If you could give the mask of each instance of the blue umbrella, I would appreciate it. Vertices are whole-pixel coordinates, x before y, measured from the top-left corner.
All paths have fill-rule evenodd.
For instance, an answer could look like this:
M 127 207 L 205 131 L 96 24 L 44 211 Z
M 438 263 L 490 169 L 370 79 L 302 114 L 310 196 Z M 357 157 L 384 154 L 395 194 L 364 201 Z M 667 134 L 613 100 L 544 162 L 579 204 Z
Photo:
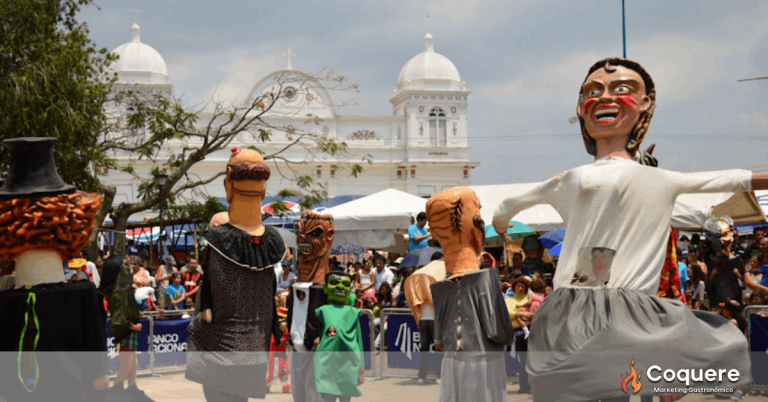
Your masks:
M 541 241 L 544 248 L 553 248 L 558 244 L 563 242 L 565 234 L 566 229 L 557 229 L 559 230 L 550 231 L 543 235 L 538 238 Z
M 330 250 L 330 254 L 335 255 L 346 255 L 344 254 L 358 255 L 367 253 L 367 250 L 363 247 L 358 245 L 352 244 L 347 243 L 336 247 Z
M 435 252 L 438 252 L 442 253 L 442 249 L 433 247 L 426 247 L 414 250 L 408 253 L 403 259 L 399 266 L 401 268 L 416 267 L 420 267 L 426 265 L 431 262 L 432 257 Z
M 560 243 L 556 245 L 545 254 L 551 255 L 554 255 L 559 256 L 561 251 L 562 245 L 562 243 Z
M 523 223 L 516 221 L 510 221 L 510 223 L 515 225 L 507 230 L 506 235 L 512 239 L 516 239 L 523 238 L 529 235 L 535 234 L 537 233 Z M 492 243 L 499 242 L 502 240 L 494 229 L 492 225 L 487 225 L 485 228 L 485 243 Z

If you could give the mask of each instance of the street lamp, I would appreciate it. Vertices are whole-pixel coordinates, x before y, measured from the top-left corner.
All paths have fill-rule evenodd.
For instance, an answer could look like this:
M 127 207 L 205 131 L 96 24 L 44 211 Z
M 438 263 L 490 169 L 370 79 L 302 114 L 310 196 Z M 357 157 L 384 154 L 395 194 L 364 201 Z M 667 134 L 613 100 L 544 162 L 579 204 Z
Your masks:
M 162 235 L 164 231 L 163 220 L 164 193 L 164 190 L 168 176 L 167 174 L 160 172 L 155 175 L 155 177 L 159 188 L 160 196 L 160 218 L 159 216 L 160 224 L 160 230 L 159 241 L 161 246 L 158 251 L 163 249 L 164 244 L 162 244 L 163 240 Z M 160 256 L 161 260 L 164 256 Z

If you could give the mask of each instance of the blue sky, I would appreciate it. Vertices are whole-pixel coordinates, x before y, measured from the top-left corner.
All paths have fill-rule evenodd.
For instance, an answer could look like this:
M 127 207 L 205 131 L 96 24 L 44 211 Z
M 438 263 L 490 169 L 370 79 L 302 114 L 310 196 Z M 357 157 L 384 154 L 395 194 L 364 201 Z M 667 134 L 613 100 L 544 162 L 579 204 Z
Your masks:
M 406 1 L 328 0 L 323 1 L 257 0 L 216 2 L 197 0 L 137 0 L 133 2 L 101 1 L 81 13 L 98 45 L 111 50 L 130 40 L 131 8 L 137 7 L 142 41 L 154 47 L 165 59 L 176 94 L 193 103 L 214 93 L 225 94 L 247 91 L 263 76 L 287 64 L 282 54 L 289 46 L 297 55 L 292 62 L 294 68 L 310 72 L 332 69 L 360 85 L 360 93 L 346 96 L 357 105 L 340 110 L 340 114 L 391 115 L 390 98 L 402 65 L 423 50 L 425 12 L 429 11 L 435 50 L 453 61 L 471 93 L 469 100 L 468 117 L 471 159 L 483 164 L 472 172 L 473 185 L 542 181 L 561 171 L 592 162 L 580 138 L 579 126 L 567 122 L 574 115 L 579 87 L 590 65 L 601 58 L 622 55 L 621 0 L 575 1 Z M 737 83 L 737 79 L 768 75 L 768 2 L 755 1 L 652 1 L 626 0 L 627 57 L 643 64 L 657 84 L 657 108 L 644 144 L 657 143 L 655 154 L 663 168 L 686 172 L 766 165 L 768 153 L 768 80 Z

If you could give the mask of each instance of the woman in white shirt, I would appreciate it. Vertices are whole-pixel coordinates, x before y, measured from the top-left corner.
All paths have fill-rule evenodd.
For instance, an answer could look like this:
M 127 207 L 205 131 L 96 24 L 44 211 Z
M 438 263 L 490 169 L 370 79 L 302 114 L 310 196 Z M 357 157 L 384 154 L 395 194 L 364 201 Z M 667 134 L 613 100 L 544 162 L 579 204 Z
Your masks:
M 356 276 L 356 282 L 357 288 L 363 291 L 366 297 L 375 297 L 375 290 L 374 286 L 376 279 L 376 272 L 369 263 L 365 263 L 363 268 L 359 270 Z
M 510 220 L 518 213 L 537 204 L 550 204 L 561 214 L 568 228 L 554 278 L 554 290 L 539 307 L 532 324 L 526 368 L 535 401 L 579 401 L 626 397 L 635 393 L 651 394 L 654 387 L 641 387 L 636 381 L 624 383 L 625 391 L 615 376 L 629 371 L 627 367 L 636 362 L 639 368 L 664 363 L 664 369 L 697 368 L 739 370 L 739 381 L 724 381 L 718 386 L 734 388 L 749 382 L 749 360 L 746 340 L 733 325 L 724 325 L 713 315 L 689 309 L 679 301 L 655 297 L 666 249 L 673 206 L 678 194 L 745 191 L 768 188 L 768 174 L 737 170 L 684 174 L 638 164 L 633 159 L 646 132 L 655 107 L 655 87 L 651 78 L 639 64 L 625 59 L 614 58 L 601 61 L 592 66 L 581 88 L 577 110 L 587 151 L 595 157 L 595 162 L 564 172 L 526 192 L 506 199 L 495 211 L 493 225 L 497 232 L 506 233 Z M 687 387 L 683 381 L 664 382 L 665 387 Z M 708 324 L 697 318 L 698 313 L 707 314 Z
M 291 272 L 292 262 L 288 260 L 286 261 L 282 261 L 282 271 L 277 278 L 276 300 L 278 307 L 286 307 L 288 295 L 293 284 L 296 283 L 297 278 L 295 274 Z

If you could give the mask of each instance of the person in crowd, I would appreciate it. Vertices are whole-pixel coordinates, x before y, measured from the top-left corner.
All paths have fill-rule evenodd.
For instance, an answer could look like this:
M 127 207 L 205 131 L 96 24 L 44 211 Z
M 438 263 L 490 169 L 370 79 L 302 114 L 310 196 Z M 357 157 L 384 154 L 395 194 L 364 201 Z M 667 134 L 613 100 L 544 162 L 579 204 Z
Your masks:
M 743 286 L 768 293 L 768 287 L 752 281 L 752 277 L 745 274 L 744 262 L 739 257 L 734 255 L 731 250 L 733 220 L 728 216 L 717 218 L 711 218 L 704 223 L 707 231 L 707 242 L 710 272 L 708 276 L 707 293 L 709 297 L 710 306 L 714 306 L 732 299 L 741 303 Z
M 483 252 L 482 257 L 481 265 L 481 269 L 486 269 L 495 268 L 495 261 L 491 254 L 487 252 Z
M 181 310 L 185 307 L 183 303 L 186 298 L 184 287 L 182 285 L 181 273 L 176 272 L 171 275 L 171 279 L 172 283 L 167 288 L 166 293 L 168 297 L 168 301 L 171 307 L 169 309 L 177 310 Z
M 759 244 L 758 245 L 758 251 L 764 255 L 768 255 L 768 236 L 763 236 L 765 237 L 762 237 Z
M 196 298 L 200 290 L 200 285 L 202 277 L 202 273 L 200 271 L 198 258 L 190 257 L 186 266 L 182 273 L 182 282 L 186 295 L 185 306 L 189 309 L 194 308 Z
M 759 292 L 753 292 L 748 299 L 748 305 L 753 306 L 762 306 L 766 305 L 766 296 L 763 294 Z
M 96 264 L 88 259 L 82 251 L 81 251 L 77 258 L 82 258 L 86 259 L 86 272 L 89 278 L 94 284 L 98 288 L 100 285 L 100 273 L 98 268 Z
M 702 272 L 706 277 L 708 270 L 706 263 L 701 259 L 703 249 L 696 245 L 692 245 L 688 247 L 688 253 L 687 255 L 689 260 L 689 264 L 697 263 L 701 268 Z
M 749 261 L 749 259 L 746 255 L 746 248 L 741 244 L 742 240 L 739 236 L 738 228 L 733 227 L 733 234 L 734 240 L 732 244 L 731 249 L 733 254 L 739 257 L 744 261 Z
M 158 304 L 161 309 L 170 309 L 167 303 L 167 291 L 172 274 L 177 272 L 176 261 L 173 256 L 168 256 L 164 260 L 165 264 L 159 266 L 155 275 L 155 278 L 157 285 Z
M 386 282 L 381 285 L 376 295 L 376 299 L 369 298 L 375 300 L 378 309 L 382 310 L 386 308 L 390 308 L 394 307 L 394 298 L 392 294 L 391 286 Z M 379 317 L 378 310 L 374 311 L 375 320 L 374 318 L 375 343 L 377 346 L 380 341 L 380 333 L 387 330 L 387 324 L 386 320 Z
M 688 274 L 688 261 L 687 257 L 682 255 L 680 250 L 678 247 L 677 252 L 677 256 L 679 256 L 677 264 L 680 281 L 680 286 L 683 293 L 686 293 L 690 286 L 689 287 L 690 278 Z
M 703 239 L 702 241 L 699 233 L 696 233 L 691 236 L 691 245 L 699 247 L 700 249 L 704 247 Z M 701 259 L 701 254 L 700 257 Z
M 687 251 L 689 246 L 692 244 L 690 244 L 690 240 L 687 235 L 682 235 L 684 236 L 681 236 L 678 242 L 678 247 L 683 251 Z
M 405 289 L 402 285 L 399 293 L 395 296 L 394 307 L 399 308 L 408 308 L 408 302 L 405 293 Z M 403 273 L 403 281 L 407 280 L 407 278 L 414 272 L 413 268 L 406 268 L 402 269 Z M 440 258 L 442 258 L 442 253 L 434 253 L 432 258 L 435 258 L 439 254 Z
M 277 278 L 277 287 L 275 295 L 275 299 L 276 303 L 279 308 L 286 308 L 288 296 L 291 290 L 292 285 L 297 282 L 297 276 L 291 271 L 292 265 L 292 261 L 281 261 L 282 271 Z
M 291 392 L 290 377 L 290 371 L 289 364 L 286 353 L 286 347 L 290 335 L 287 324 L 287 308 L 277 307 L 277 313 L 279 320 L 279 331 L 283 336 L 277 340 L 273 333 L 270 342 L 270 357 L 268 369 L 268 374 L 266 381 L 267 393 L 269 393 L 271 387 L 275 380 L 279 379 L 282 385 L 282 392 L 287 393 Z
M 535 272 L 541 272 L 549 284 L 551 284 L 551 279 L 554 273 L 554 266 L 550 263 L 543 262 L 544 248 L 537 235 L 531 235 L 524 238 L 522 244 L 522 248 L 527 258 L 523 262 L 523 266 L 522 271 L 523 275 L 528 276 Z
M 133 239 L 129 239 L 127 240 L 126 253 L 125 251 L 126 256 L 138 256 L 139 254 L 139 250 L 135 243 Z
M 138 247 L 138 254 L 142 262 L 149 262 L 149 252 L 145 244 L 140 244 Z
M 502 289 L 503 291 L 511 288 L 511 283 L 516 279 L 523 275 L 522 271 L 523 269 L 523 263 L 524 259 L 523 254 L 519 252 L 514 252 L 511 260 L 512 266 L 507 269 L 505 278 L 502 282 Z
M 359 262 L 354 262 L 354 263 L 350 265 L 347 271 L 347 272 L 352 278 L 356 278 L 357 277 L 357 273 L 362 269 L 362 264 Z
M 377 255 L 374 259 L 374 263 L 376 268 L 374 278 L 374 288 L 377 293 L 383 283 L 389 283 L 390 287 L 394 284 L 395 278 L 394 273 L 385 266 L 387 260 L 381 255 Z
M 546 282 L 541 278 L 533 278 L 530 284 L 530 291 L 531 303 L 530 307 L 524 309 L 524 312 L 532 313 L 533 314 L 546 296 Z
M 129 265 L 131 265 L 132 269 L 134 283 L 134 287 L 138 289 L 138 288 L 147 287 L 150 285 L 150 278 L 149 274 L 141 265 L 140 258 L 136 255 L 131 255 L 126 258 Z
M 363 291 L 365 297 L 370 297 L 374 296 L 376 291 L 374 287 L 375 285 L 375 278 L 376 274 L 372 267 L 370 263 L 366 261 L 362 268 L 358 271 L 355 280 L 355 284 L 357 288 Z
M 115 342 L 119 345 L 118 354 L 120 362 L 120 368 L 110 391 L 113 393 L 126 396 L 135 401 L 153 401 L 147 395 L 136 386 L 136 379 L 138 364 L 135 352 L 138 348 L 138 335 L 142 328 L 140 321 L 140 314 L 133 292 L 133 271 L 130 265 L 121 256 L 112 256 L 106 261 L 104 269 L 105 273 L 101 289 L 105 295 L 111 316 L 110 329 L 110 334 L 115 337 Z M 127 379 L 128 387 L 123 386 Z
M 768 262 L 765 258 L 768 254 L 760 252 L 756 256 L 757 263 L 762 263 L 758 269 L 755 278 L 759 276 L 760 280 L 760 284 L 763 286 L 768 287 Z M 768 240 L 764 237 L 763 242 Z
M 428 240 L 431 236 L 426 228 L 427 216 L 425 212 L 420 212 L 417 216 L 416 223 L 411 225 L 408 229 L 409 243 L 409 252 L 420 248 L 428 247 Z
M 734 299 L 729 299 L 724 302 L 720 303 L 718 310 L 723 317 L 727 319 L 743 333 L 746 333 L 747 323 L 745 318 L 741 315 L 742 307 L 741 303 Z M 738 387 L 732 394 L 721 392 L 715 394 L 715 397 L 719 399 L 725 399 L 730 398 L 730 400 L 738 401 L 744 398 L 743 387 Z
M 750 276 L 753 282 L 762 284 L 762 280 L 763 274 L 760 273 L 759 270 L 762 266 L 764 262 L 764 257 L 762 253 L 758 253 L 750 258 L 747 265 L 746 269 L 747 271 L 746 275 Z M 755 291 L 749 287 L 746 291 L 746 296 L 749 297 Z
M 691 263 L 689 266 L 689 271 L 691 272 L 689 285 L 687 289 L 687 298 L 689 307 L 695 310 L 701 310 L 705 294 L 706 285 L 704 280 L 705 276 L 702 271 L 701 266 L 697 263 Z
M 360 289 L 356 289 L 354 293 L 355 294 L 355 298 L 354 307 L 359 309 L 361 310 L 365 308 L 364 303 L 365 296 L 363 291 Z
M 146 269 L 149 274 L 150 280 L 150 285 L 155 291 L 156 296 L 157 294 L 158 284 L 155 277 L 157 272 L 157 267 L 156 267 L 151 266 Z M 159 298 L 156 298 L 156 300 L 159 305 Z
M 751 258 L 752 256 L 756 255 L 759 251 L 759 245 L 761 241 L 765 236 L 765 228 L 761 227 L 753 229 L 753 238 L 754 242 L 747 247 L 745 251 L 745 255 Z
M 163 230 L 157 243 L 158 256 L 159 256 L 161 261 L 165 261 L 170 255 L 167 244 L 167 240 L 168 240 L 166 232 Z
M 528 282 L 524 277 L 520 277 L 512 283 L 512 289 L 514 289 L 514 296 L 505 300 L 510 318 L 515 332 L 515 351 L 522 368 L 519 374 L 519 388 L 518 393 L 531 393 L 531 390 L 525 368 L 527 351 L 527 339 L 529 335 L 528 325 L 533 314 L 524 311 L 532 305 L 532 297 L 528 294 L 529 287 Z

